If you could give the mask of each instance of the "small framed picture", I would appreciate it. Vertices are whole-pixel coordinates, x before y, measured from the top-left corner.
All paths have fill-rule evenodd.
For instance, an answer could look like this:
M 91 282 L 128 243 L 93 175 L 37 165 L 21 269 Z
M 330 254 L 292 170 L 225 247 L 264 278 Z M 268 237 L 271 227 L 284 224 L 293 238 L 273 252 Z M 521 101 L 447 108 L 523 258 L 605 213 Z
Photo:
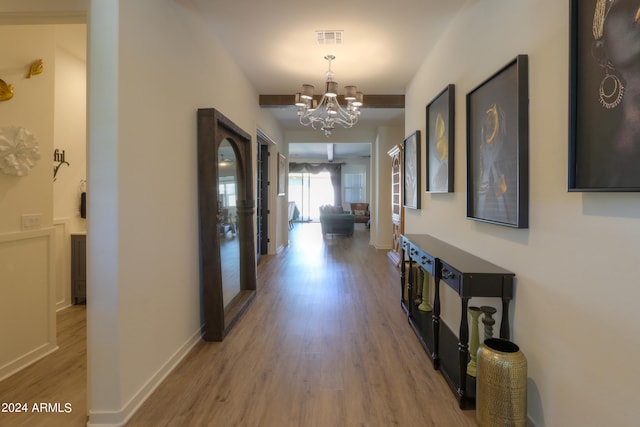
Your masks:
M 445 193 L 454 191 L 454 141 L 455 88 L 454 84 L 450 84 L 441 92 L 426 106 L 427 155 L 426 166 L 426 191 L 433 193 Z
M 404 140 L 404 187 L 403 191 L 404 199 L 404 207 L 414 209 L 420 209 L 420 201 L 421 197 L 420 188 L 420 146 L 421 140 L 420 135 L 420 131 L 418 129 Z
M 525 54 L 519 56 L 469 93 L 467 97 L 467 218 L 518 228 L 527 228 L 529 217 L 529 181 L 528 58 Z
M 286 159 L 284 155 L 278 153 L 278 179 L 277 186 L 278 196 L 285 196 L 286 172 Z

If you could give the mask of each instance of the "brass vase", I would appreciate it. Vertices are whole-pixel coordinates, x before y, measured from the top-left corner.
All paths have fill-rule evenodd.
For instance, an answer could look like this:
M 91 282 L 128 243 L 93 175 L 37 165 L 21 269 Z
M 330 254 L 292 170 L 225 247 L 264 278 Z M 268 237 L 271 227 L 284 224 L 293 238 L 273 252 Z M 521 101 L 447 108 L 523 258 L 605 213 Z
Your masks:
M 486 340 L 480 347 L 477 354 L 476 410 L 476 418 L 480 427 L 499 426 L 512 426 L 525 427 L 526 423 L 527 381 L 527 359 L 516 344 L 505 339 L 491 338 Z

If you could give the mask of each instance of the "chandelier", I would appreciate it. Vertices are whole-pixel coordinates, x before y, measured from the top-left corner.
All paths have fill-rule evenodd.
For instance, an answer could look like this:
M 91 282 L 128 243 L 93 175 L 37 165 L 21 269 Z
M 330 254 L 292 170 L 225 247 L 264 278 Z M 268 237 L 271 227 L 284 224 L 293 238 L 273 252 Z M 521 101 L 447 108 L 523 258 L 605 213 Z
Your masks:
M 314 129 L 324 130 L 325 136 L 329 137 L 337 124 L 341 125 L 345 128 L 350 128 L 357 123 L 360 113 L 360 108 L 363 104 L 363 94 L 357 91 L 357 86 L 344 86 L 344 99 L 347 104 L 345 107 L 341 106 L 337 99 L 338 83 L 333 81 L 333 74 L 331 70 L 331 61 L 335 59 L 335 55 L 327 55 L 323 58 L 329 62 L 328 70 L 326 74 L 326 79 L 325 92 L 319 102 L 314 97 L 314 86 L 307 84 L 303 84 L 300 92 L 295 95 L 295 103 L 300 124 L 310 126 Z

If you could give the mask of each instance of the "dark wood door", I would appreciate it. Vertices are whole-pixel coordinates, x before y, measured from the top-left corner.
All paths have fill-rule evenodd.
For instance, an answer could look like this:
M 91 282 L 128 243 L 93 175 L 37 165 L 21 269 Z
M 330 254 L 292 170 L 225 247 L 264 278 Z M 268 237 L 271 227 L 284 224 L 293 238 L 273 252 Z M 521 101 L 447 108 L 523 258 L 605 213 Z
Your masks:
M 268 245 L 269 241 L 268 228 L 268 224 L 269 208 L 268 204 L 269 184 L 269 146 L 267 141 L 258 136 L 257 141 L 257 204 L 257 240 L 256 244 L 257 252 L 257 262 L 260 262 L 260 255 L 268 253 Z

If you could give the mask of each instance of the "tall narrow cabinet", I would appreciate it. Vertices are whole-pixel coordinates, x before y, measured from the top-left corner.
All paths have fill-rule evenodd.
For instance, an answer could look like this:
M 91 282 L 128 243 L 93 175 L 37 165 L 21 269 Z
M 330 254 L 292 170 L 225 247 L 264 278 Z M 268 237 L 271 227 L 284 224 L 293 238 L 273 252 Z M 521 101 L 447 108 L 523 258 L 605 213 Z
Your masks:
M 72 304 L 86 303 L 86 236 L 83 232 L 76 234 L 71 234 L 71 282 Z
M 401 237 L 404 232 L 404 215 L 402 203 L 402 199 L 403 149 L 401 143 L 388 151 L 388 155 L 392 158 L 391 181 L 392 195 L 391 201 L 392 217 L 392 248 L 388 253 L 389 259 L 393 262 L 396 267 L 400 267 L 402 252 L 401 245 L 402 241 Z

